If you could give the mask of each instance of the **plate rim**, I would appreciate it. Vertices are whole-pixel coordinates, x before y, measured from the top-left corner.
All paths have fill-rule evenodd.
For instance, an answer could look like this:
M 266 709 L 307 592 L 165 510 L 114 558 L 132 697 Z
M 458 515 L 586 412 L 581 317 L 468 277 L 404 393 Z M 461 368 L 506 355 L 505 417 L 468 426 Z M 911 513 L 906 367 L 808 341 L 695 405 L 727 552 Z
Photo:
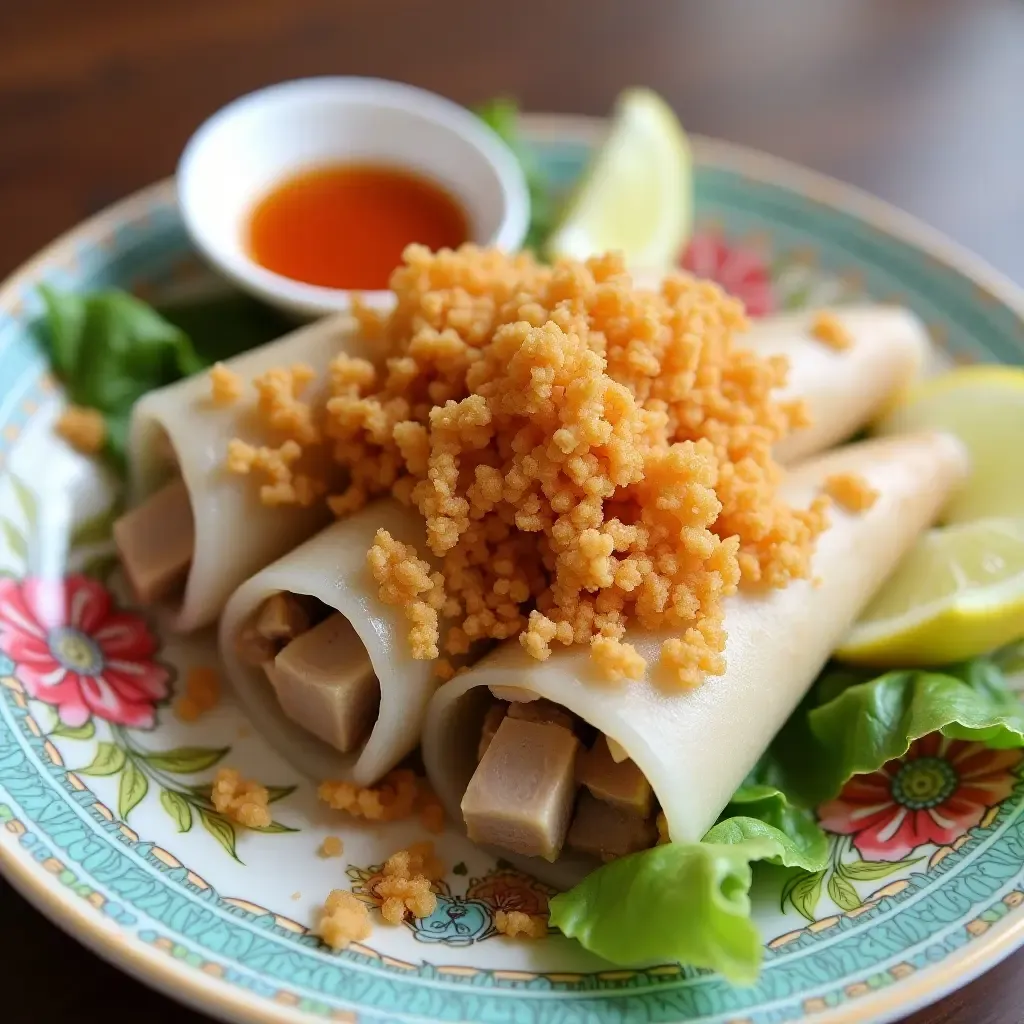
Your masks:
M 36 871 L 4 842 L 0 842 L 0 874 L 39 912 L 95 954 L 163 994 L 207 1014 L 242 1022 L 309 1024 L 310 1016 L 297 1008 L 273 1003 L 185 966 L 116 929 L 51 883 L 44 871 Z M 835 178 L 750 147 L 702 135 L 690 135 L 698 163 L 732 172 L 744 178 L 785 188 L 812 202 L 866 223 L 876 231 L 929 256 L 967 280 L 1015 314 L 1024 328 L 1024 289 L 973 252 L 896 206 Z M 813 1016 L 817 1024 L 850 1024 L 867 1019 L 886 1022 L 935 1002 L 989 970 L 1024 943 L 1024 908 L 1016 909 L 985 934 L 936 965 L 897 982 L 876 994 Z M 138 219 L 149 207 L 175 200 L 176 179 L 166 178 L 136 191 L 68 229 L 16 267 L 0 283 L 0 312 L 18 307 L 20 289 L 41 267 L 64 263 L 76 247 L 94 236 L 107 235 L 109 224 Z M 608 129 L 608 118 L 539 112 L 522 116 L 524 134 L 531 140 L 594 145 Z

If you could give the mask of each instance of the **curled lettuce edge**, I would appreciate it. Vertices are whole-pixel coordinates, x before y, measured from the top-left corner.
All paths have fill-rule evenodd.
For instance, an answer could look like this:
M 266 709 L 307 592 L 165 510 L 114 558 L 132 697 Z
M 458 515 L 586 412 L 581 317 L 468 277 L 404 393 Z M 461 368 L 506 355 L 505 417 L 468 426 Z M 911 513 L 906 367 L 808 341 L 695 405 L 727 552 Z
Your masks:
M 1020 666 L 1001 652 L 937 671 L 897 670 L 874 676 L 831 666 L 823 675 L 701 843 L 668 843 L 608 863 L 550 902 L 550 922 L 596 955 L 623 966 L 667 960 L 715 970 L 737 985 L 756 981 L 764 949 L 751 913 L 752 864 L 763 861 L 817 872 L 826 864 L 828 843 L 810 808 L 837 795 L 850 777 L 879 770 L 885 763 L 906 753 L 915 740 L 935 732 L 1000 748 L 1024 747 L 1024 706 L 1007 684 L 1004 672 Z

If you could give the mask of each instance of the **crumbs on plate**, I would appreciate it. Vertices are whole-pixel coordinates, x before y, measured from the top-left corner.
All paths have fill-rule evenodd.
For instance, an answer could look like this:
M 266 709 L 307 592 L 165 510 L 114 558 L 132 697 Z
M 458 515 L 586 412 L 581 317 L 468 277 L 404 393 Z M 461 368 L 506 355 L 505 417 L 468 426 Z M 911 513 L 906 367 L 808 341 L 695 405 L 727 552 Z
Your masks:
M 337 889 L 330 891 L 314 931 L 329 947 L 335 950 L 344 950 L 353 942 L 367 939 L 373 930 L 368 907 L 353 894 L 344 890 Z
M 364 787 L 348 781 L 325 780 L 318 786 L 318 798 L 333 809 L 342 811 L 354 817 L 372 821 L 386 822 L 406 820 L 418 815 L 421 824 L 432 833 L 442 832 L 444 825 L 444 812 L 439 800 L 427 781 L 408 769 L 401 768 L 390 771 L 377 785 Z
M 262 828 L 271 824 L 272 818 L 269 808 L 269 790 L 258 782 L 244 779 L 237 770 L 229 768 L 220 768 L 214 779 L 211 792 L 211 800 L 216 810 L 229 819 L 248 828 Z
M 339 837 L 331 835 L 324 838 L 318 849 L 318 855 L 322 858 L 329 858 L 340 857 L 344 851 L 344 843 Z
M 500 910 L 495 913 L 495 926 L 498 932 L 510 938 L 518 938 L 536 939 L 545 937 L 548 933 L 548 919 L 542 915 L 532 915 L 519 911 L 514 910 L 508 911 Z

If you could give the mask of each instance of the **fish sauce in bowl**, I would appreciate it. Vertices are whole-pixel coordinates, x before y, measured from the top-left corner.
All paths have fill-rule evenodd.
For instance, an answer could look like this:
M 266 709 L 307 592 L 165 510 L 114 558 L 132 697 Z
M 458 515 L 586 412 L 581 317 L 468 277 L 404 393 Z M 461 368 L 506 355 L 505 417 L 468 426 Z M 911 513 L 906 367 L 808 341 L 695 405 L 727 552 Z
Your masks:
M 268 270 L 293 280 L 324 287 L 371 291 L 386 288 L 392 270 L 400 264 L 402 251 L 409 243 L 420 243 L 433 250 L 458 247 L 471 236 L 468 216 L 453 195 L 428 178 L 394 167 L 376 164 L 338 164 L 305 170 L 280 182 L 255 203 L 248 220 L 246 246 L 252 259 Z

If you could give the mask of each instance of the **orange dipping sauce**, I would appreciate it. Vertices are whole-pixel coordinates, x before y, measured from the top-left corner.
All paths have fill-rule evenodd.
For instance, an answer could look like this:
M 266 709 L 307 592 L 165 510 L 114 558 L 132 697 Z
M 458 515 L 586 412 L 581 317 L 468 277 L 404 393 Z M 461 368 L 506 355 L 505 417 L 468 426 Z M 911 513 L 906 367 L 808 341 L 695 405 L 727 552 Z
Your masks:
M 421 243 L 433 250 L 460 245 L 469 239 L 468 217 L 453 197 L 433 182 L 403 170 L 381 165 L 344 164 L 309 170 L 284 180 L 256 204 L 249 218 L 247 245 L 250 256 L 264 268 L 293 280 L 325 287 L 364 290 L 386 289 L 391 272 L 400 264 L 403 249 L 410 243 Z

